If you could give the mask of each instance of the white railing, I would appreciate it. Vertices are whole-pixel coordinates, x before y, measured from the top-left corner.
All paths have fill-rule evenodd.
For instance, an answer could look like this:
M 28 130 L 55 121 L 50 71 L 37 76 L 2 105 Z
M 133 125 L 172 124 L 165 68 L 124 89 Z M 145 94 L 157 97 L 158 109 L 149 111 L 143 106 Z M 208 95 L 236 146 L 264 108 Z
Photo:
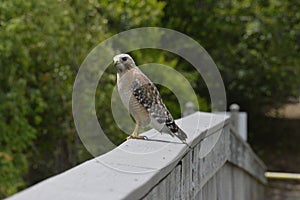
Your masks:
M 7 200 L 36 199 L 70 199 L 74 200 L 89 199 L 174 199 L 237 200 L 249 199 L 254 200 L 264 199 L 265 167 L 246 142 L 238 135 L 230 131 L 229 118 L 224 115 L 198 112 L 176 121 L 188 135 L 187 141 L 191 148 L 177 140 L 167 135 L 162 135 L 153 130 L 144 133 L 150 140 L 130 140 L 123 143 L 112 151 L 82 164 L 63 173 L 45 180 L 27 189 L 12 196 Z

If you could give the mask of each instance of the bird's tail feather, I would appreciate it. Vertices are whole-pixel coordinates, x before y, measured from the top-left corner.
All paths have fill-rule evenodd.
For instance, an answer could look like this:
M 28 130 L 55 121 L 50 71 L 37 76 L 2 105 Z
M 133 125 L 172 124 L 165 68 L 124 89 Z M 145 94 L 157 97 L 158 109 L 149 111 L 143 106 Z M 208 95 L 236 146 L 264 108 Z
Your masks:
M 184 141 L 185 142 L 187 138 L 187 136 L 185 132 L 181 129 L 178 127 L 178 131 L 174 133 L 173 134 L 182 141 Z
M 191 149 L 191 146 L 189 144 L 188 145 L 186 141 L 187 137 L 186 133 L 181 129 L 178 127 L 178 131 L 175 133 L 173 134 L 178 138 Z
M 170 123 L 166 124 L 165 129 L 166 127 L 168 131 L 167 131 L 173 138 L 174 136 L 177 137 L 179 139 L 190 148 L 192 148 L 186 143 L 187 135 L 182 129 L 178 127 L 176 123 L 173 121 Z

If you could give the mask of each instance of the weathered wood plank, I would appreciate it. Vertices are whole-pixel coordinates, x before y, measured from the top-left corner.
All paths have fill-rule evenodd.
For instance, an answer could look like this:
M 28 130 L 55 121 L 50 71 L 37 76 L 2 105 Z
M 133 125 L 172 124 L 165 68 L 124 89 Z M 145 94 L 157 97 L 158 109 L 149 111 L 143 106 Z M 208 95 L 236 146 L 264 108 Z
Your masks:
M 231 153 L 228 159 L 230 162 L 242 168 L 260 181 L 265 184 L 267 182 L 265 177 L 264 174 L 266 167 L 262 162 L 256 155 L 248 144 L 242 140 L 239 136 L 231 132 L 230 137 L 230 151 Z
M 216 175 L 217 179 L 217 199 L 220 200 L 232 200 L 233 198 L 233 194 L 232 196 L 233 191 L 232 184 L 232 168 L 229 164 L 225 164 L 217 173 Z
M 181 176 L 182 178 L 181 173 L 182 167 L 182 166 L 180 165 L 176 166 L 176 167 L 174 171 L 175 176 L 175 180 L 174 184 L 170 185 L 173 186 L 175 190 L 174 193 L 174 199 L 177 200 L 181 199 Z

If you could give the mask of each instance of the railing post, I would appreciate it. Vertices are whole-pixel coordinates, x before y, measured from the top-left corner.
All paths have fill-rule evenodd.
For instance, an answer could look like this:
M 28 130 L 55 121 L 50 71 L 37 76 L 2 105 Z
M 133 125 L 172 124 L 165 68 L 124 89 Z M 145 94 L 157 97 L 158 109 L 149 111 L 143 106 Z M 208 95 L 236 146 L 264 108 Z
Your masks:
M 231 130 L 240 136 L 245 141 L 247 141 L 247 113 L 245 112 L 240 112 L 240 106 L 237 104 L 231 104 L 229 110 L 230 108 L 231 124 Z
M 231 120 L 230 118 L 231 124 L 231 130 L 232 128 L 234 132 L 237 133 L 238 133 L 239 121 L 238 116 L 240 108 L 241 107 L 237 104 L 231 104 L 230 106 Z
M 187 116 L 191 114 L 195 113 L 195 106 L 193 102 L 187 102 L 185 105 L 184 112 L 183 113 L 183 117 Z

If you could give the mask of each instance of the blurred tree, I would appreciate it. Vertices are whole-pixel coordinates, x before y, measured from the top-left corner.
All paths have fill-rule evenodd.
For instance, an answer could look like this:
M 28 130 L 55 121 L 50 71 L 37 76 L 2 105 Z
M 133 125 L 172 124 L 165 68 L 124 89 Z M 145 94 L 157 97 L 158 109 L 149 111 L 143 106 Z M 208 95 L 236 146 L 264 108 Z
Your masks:
M 274 133 L 271 125 L 266 125 L 266 115 L 270 110 L 278 107 L 288 102 L 290 98 L 297 98 L 299 94 L 297 90 L 300 84 L 300 59 L 299 55 L 300 49 L 300 2 L 296 0 L 278 1 L 272 1 L 268 0 L 256 1 L 245 0 L 237 1 L 217 1 L 203 0 L 199 1 L 189 0 L 184 1 L 178 0 L 165 0 L 166 4 L 164 11 L 163 26 L 175 29 L 189 35 L 199 42 L 210 53 L 220 70 L 226 87 L 227 93 L 228 104 L 237 103 L 241 106 L 241 108 L 249 113 L 249 130 L 250 142 L 259 153 L 262 153 L 267 142 L 270 146 L 278 142 L 278 138 L 269 135 Z M 206 98 L 209 102 L 209 96 L 205 91 L 206 86 L 202 82 L 198 82 L 197 87 L 201 96 L 206 94 Z M 286 131 L 283 127 L 279 132 Z M 181 64 L 186 69 L 187 65 Z M 275 120 L 267 120 L 273 122 Z
M 8 196 L 24 186 L 23 178 L 27 171 L 29 159 L 30 172 L 27 177 L 27 182 L 31 184 L 61 171 L 76 164 L 89 156 L 79 142 L 74 129 L 71 106 L 71 99 L 72 87 L 76 73 L 82 61 L 89 51 L 102 40 L 121 30 L 148 25 L 153 26 L 160 21 L 164 4 L 155 0 L 141 1 L 81 1 L 77 0 L 63 1 L 44 0 L 38 1 L 30 0 L 26 1 L 10 0 L 2 0 L 0 4 L 0 96 L 0 146 L 0 197 Z M 103 80 L 104 91 L 109 91 L 115 84 L 110 75 Z M 110 108 L 110 93 L 101 92 L 103 104 Z M 122 18 L 124 23 L 116 22 Z M 112 118 L 106 122 L 111 125 Z
M 297 89 L 300 83 L 299 75 L 300 67 L 299 51 L 300 27 L 300 17 L 299 13 L 300 5 L 299 1 L 292 0 L 286 1 L 251 1 L 247 0 L 237 1 L 195 1 L 191 0 L 183 1 L 178 0 L 172 1 L 166 0 L 165 15 L 163 21 L 163 25 L 177 30 L 187 34 L 197 40 L 209 52 L 223 74 L 223 78 L 226 86 L 229 103 L 236 102 L 240 104 L 242 108 L 250 112 L 252 115 L 266 113 L 266 111 L 287 102 L 288 97 L 297 96 Z M 199 84 L 201 92 L 206 85 Z

